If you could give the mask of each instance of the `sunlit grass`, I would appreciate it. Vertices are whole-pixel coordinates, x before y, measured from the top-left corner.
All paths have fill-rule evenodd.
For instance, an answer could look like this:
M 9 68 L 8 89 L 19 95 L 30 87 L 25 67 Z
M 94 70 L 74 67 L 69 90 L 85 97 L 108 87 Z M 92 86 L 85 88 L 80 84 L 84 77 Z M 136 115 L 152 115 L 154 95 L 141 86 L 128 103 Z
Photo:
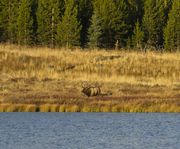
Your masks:
M 87 105 L 83 106 L 83 108 L 81 110 L 81 112 L 91 112 L 91 108 L 88 106 Z
M 80 108 L 76 105 L 67 105 L 65 109 L 65 112 L 80 112 Z
M 59 112 L 66 112 L 66 108 L 65 105 L 60 105 L 59 110 Z
M 50 108 L 50 112 L 59 112 L 59 105 L 51 105 Z
M 150 51 L 145 53 L 121 50 L 120 51 L 112 50 L 101 50 L 95 49 L 91 50 L 87 49 L 53 49 L 37 47 L 26 47 L 11 45 L 4 45 L 0 45 L 0 112 L 180 112 L 180 101 L 178 100 L 180 93 L 180 53 L 161 53 Z M 102 96 L 96 99 L 92 98 L 87 98 L 81 95 L 81 85 L 84 81 L 91 83 L 97 82 L 103 86 L 103 90 L 108 91 L 110 90 L 113 94 L 113 98 L 104 100 Z M 67 97 L 72 95 L 72 99 Z M 66 99 L 62 99 L 65 95 Z
M 115 105 L 111 108 L 107 106 L 103 106 L 103 104 L 100 109 L 100 106 L 85 105 L 82 107 L 80 107 L 76 105 L 56 105 L 46 104 L 38 106 L 39 105 L 17 104 L 1 104 L 0 107 L 0 112 L 180 112 L 180 108 L 178 105 L 174 105 L 162 104 L 158 103 L 160 104 L 153 104 L 147 107 L 143 107 L 142 105 L 133 106 L 133 104 Z
M 139 52 L 115 51 L 97 50 L 95 49 L 90 51 L 88 50 L 75 49 L 75 50 L 60 49 L 36 48 L 27 48 L 19 47 L 12 45 L 0 45 L 0 56 L 1 74 L 3 73 L 11 77 L 21 77 L 28 78 L 35 77 L 41 80 L 48 78 L 58 79 L 59 78 L 65 78 L 68 80 L 84 80 L 88 81 L 111 82 L 123 82 L 134 84 L 144 84 L 153 85 L 157 84 L 162 85 L 168 85 L 170 86 L 178 83 L 180 74 L 180 53 L 161 53 L 149 52 L 145 53 Z
M 21 112 L 36 112 L 37 110 L 37 109 L 36 105 L 25 105 L 25 110 Z

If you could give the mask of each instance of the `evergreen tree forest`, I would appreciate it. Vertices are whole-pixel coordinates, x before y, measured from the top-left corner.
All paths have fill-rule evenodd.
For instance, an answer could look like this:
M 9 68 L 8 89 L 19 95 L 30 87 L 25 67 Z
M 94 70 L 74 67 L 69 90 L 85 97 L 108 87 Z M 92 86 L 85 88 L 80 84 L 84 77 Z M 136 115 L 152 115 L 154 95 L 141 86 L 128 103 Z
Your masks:
M 75 46 L 85 48 L 103 48 L 107 49 L 124 48 L 138 50 L 149 48 L 156 50 L 176 51 L 180 49 L 180 0 L 0 0 L 0 42 L 14 44 L 36 46 L 45 46 L 53 48 L 56 47 L 73 47 Z

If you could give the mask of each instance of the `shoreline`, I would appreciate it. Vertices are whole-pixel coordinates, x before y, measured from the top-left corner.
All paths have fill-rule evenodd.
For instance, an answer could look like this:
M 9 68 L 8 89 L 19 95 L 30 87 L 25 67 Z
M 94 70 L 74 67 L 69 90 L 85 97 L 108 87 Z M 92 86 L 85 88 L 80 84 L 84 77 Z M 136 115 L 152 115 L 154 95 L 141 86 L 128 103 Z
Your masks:
M 127 104 L 127 105 L 122 106 L 118 105 L 112 106 L 104 106 L 100 105 L 94 106 L 83 105 L 85 106 L 71 105 L 67 105 L 49 104 L 44 104 L 40 105 L 32 104 L 10 104 L 6 103 L 8 104 L 0 104 L 0 113 L 3 112 L 64 112 L 62 113 L 66 112 L 66 113 L 70 112 L 74 112 L 87 113 L 92 112 L 92 113 L 96 112 L 109 113 L 180 113 L 180 108 L 179 106 L 164 104 L 156 104 L 144 107 L 142 106 L 136 106 L 132 107 L 132 106 Z

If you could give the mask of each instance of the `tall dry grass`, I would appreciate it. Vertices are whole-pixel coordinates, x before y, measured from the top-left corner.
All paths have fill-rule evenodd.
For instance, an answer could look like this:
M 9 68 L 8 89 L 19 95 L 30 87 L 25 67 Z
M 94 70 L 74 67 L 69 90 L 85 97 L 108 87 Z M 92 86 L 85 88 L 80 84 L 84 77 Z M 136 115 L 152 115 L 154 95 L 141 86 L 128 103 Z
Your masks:
M 37 48 L 28 48 L 20 47 L 13 45 L 0 45 L 0 75 L 4 74 L 9 77 L 15 78 L 31 78 L 35 77 L 41 80 L 49 78 L 56 79 L 63 78 L 67 80 L 86 81 L 94 81 L 105 82 L 138 84 L 159 85 L 170 85 L 179 84 L 180 78 L 180 53 L 168 53 L 146 52 L 148 53 L 137 52 L 117 51 L 113 50 L 109 51 L 105 50 L 88 50 L 76 49 L 72 50 L 66 49 L 59 49 Z
M 145 53 L 121 50 L 120 51 L 112 50 L 99 50 L 95 49 L 91 50 L 87 49 L 53 49 L 37 47 L 32 48 L 12 45 L 0 45 L 0 112 L 76 112 L 180 112 L 180 101 L 177 99 L 180 98 L 180 53 L 161 53 L 150 51 Z M 97 82 L 103 85 L 104 90 L 110 90 L 114 93 L 111 98 L 106 97 L 101 99 L 98 98 L 88 99 L 80 94 L 80 85 L 83 81 L 92 82 Z
M 54 49 L 54 50 L 46 48 L 27 48 L 19 47 L 11 45 L 0 45 L 0 66 L 1 64 L 0 72 L 6 74 L 10 77 L 24 77 L 28 78 L 32 77 L 36 77 L 40 80 L 47 78 L 51 78 L 55 79 L 64 78 L 71 80 L 101 81 L 114 82 L 123 82 L 132 83 L 151 84 L 170 85 L 178 83 L 180 80 L 180 53 L 161 53 L 149 52 L 145 53 L 139 52 L 115 51 L 99 50 L 85 50 L 77 49 L 73 50 L 61 49 Z
M 54 50 L 46 48 L 27 48 L 19 47 L 11 45 L 0 45 L 0 70 L 1 74 L 6 74 L 10 77 L 24 77 L 26 78 L 35 77 L 41 80 L 48 78 L 56 79 L 63 78 L 70 80 L 79 80 L 107 82 L 125 82 L 133 84 L 145 84 L 152 85 L 156 84 L 163 85 L 168 85 L 177 84 L 180 80 L 180 53 L 161 53 L 149 52 L 145 53 L 139 52 L 115 51 L 99 50 L 85 50 L 77 49 L 73 50 L 61 49 L 54 49 Z

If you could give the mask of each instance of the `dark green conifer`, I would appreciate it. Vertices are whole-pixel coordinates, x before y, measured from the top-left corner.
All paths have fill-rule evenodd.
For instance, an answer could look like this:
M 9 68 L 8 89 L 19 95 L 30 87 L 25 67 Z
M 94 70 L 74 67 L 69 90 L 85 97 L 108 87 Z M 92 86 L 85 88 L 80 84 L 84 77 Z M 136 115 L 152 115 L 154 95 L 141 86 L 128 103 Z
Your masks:
M 38 39 L 39 44 L 44 45 L 46 45 L 50 47 L 54 47 L 56 43 L 56 38 L 55 38 L 57 34 L 57 26 L 59 21 L 61 17 L 62 16 L 60 16 L 62 12 L 60 11 L 61 9 L 61 5 L 60 5 L 62 1 L 56 0 L 39 0 L 38 4 L 37 13 L 37 21 L 38 27 L 37 31 Z
M 82 26 L 80 39 L 81 45 L 82 47 L 86 47 L 87 46 L 88 38 L 88 30 L 90 25 L 90 21 L 92 14 L 92 0 L 78 0 L 78 18 Z
M 135 25 L 135 27 L 133 32 L 132 41 L 133 47 L 137 49 L 141 49 L 142 47 L 144 37 L 144 33 L 141 28 L 139 21 L 137 21 Z
M 79 23 L 77 16 L 78 18 L 78 9 L 77 4 L 73 1 L 75 0 L 65 0 L 65 11 L 61 21 L 58 26 L 57 37 L 58 45 L 61 47 L 65 46 L 67 47 L 76 46 L 80 46 L 80 34 L 81 28 L 80 21 Z
M 32 44 L 33 38 L 33 24 L 32 7 L 32 1 L 26 0 L 21 0 L 21 2 L 19 8 L 17 23 L 18 29 L 18 43 L 20 44 L 27 45 Z
M 95 43 L 98 43 L 99 47 L 106 48 L 113 48 L 116 46 L 120 47 L 124 47 L 127 41 L 128 37 L 128 31 L 130 28 L 130 24 L 128 24 L 128 10 L 127 3 L 123 0 L 117 0 L 113 1 L 109 0 L 100 0 L 94 2 L 94 8 L 93 15 L 91 21 L 91 25 L 89 30 L 90 36 L 90 44 L 92 40 Z M 100 32 L 95 33 L 92 31 L 97 30 Z M 95 41 L 94 39 L 96 39 L 96 42 Z M 116 44 L 118 43 L 119 45 Z
M 19 7 L 18 8 L 19 4 L 19 0 L 0 0 L 0 18 L 1 22 L 0 27 L 1 32 L 0 39 L 7 42 L 12 43 L 16 43 L 17 41 L 17 22 Z
M 101 21 L 102 21 L 100 17 L 98 12 L 96 11 L 98 10 L 94 10 L 94 13 L 91 20 L 91 25 L 88 32 L 89 36 L 89 43 L 88 45 L 92 48 L 101 47 L 100 38 L 102 34 Z
M 174 50 L 180 49 L 180 1 L 178 1 L 174 0 L 173 3 L 172 8 L 169 14 L 169 19 L 167 23 L 167 25 L 164 31 L 165 45 L 165 49 L 173 51 Z
M 165 18 L 164 0 L 146 0 L 145 2 L 145 6 L 144 10 L 145 12 L 143 18 L 143 28 L 145 35 L 145 42 L 146 42 L 148 46 L 155 47 L 157 48 L 158 47 L 163 45 L 163 29 L 166 21 Z

